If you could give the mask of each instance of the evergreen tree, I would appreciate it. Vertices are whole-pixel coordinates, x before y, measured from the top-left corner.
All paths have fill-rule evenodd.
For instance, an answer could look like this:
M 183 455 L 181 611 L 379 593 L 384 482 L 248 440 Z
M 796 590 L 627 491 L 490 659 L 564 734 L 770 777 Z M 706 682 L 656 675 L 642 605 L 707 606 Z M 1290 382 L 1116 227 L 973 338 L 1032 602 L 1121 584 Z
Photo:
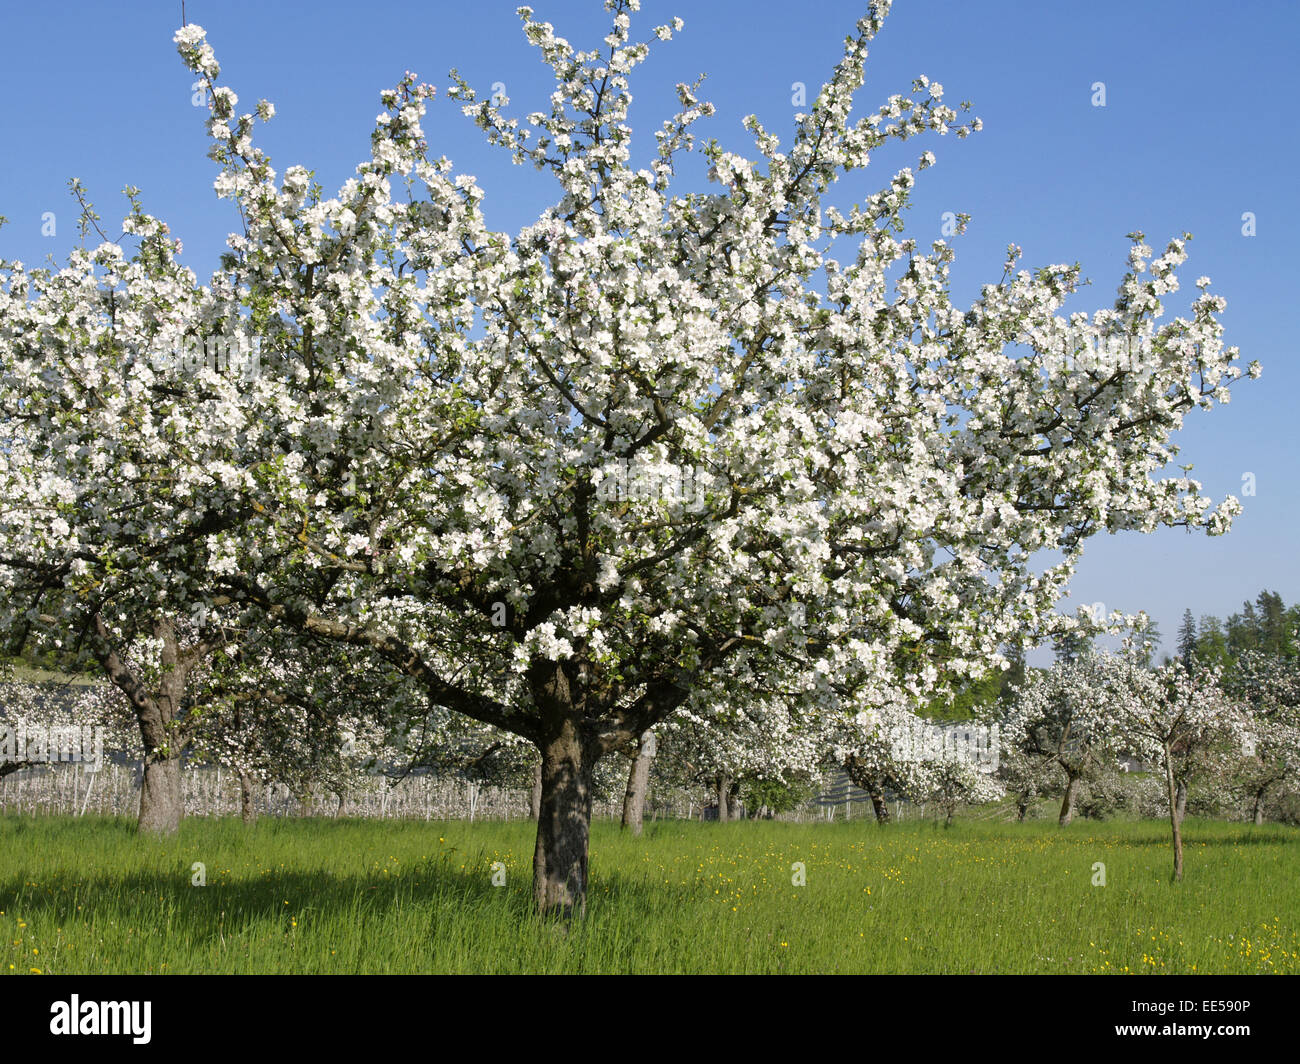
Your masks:
M 1011 666 L 1003 674 L 1003 685 L 998 697 L 1004 702 L 1014 697 L 1019 688 L 1024 684 L 1026 677 L 1026 667 L 1025 652 L 1023 646 L 1010 646 L 1004 651 Z
M 1183 618 L 1178 632 L 1177 649 L 1179 659 L 1186 668 L 1190 669 L 1194 663 L 1197 639 L 1196 625 L 1190 608 L 1184 610 Z
M 1261 591 L 1256 601 L 1258 624 L 1258 650 L 1270 656 L 1283 656 L 1286 640 L 1286 619 L 1284 603 L 1279 593 L 1266 591 Z
M 1220 666 L 1226 668 L 1230 662 L 1227 638 L 1223 623 L 1217 616 L 1205 615 L 1200 618 L 1200 630 L 1196 640 L 1194 655 L 1197 662 L 1206 667 Z
M 1088 654 L 1092 649 L 1092 637 L 1081 632 L 1075 631 L 1058 636 L 1054 639 L 1053 644 L 1056 660 L 1063 664 L 1072 664 Z
M 1293 659 L 1300 655 L 1300 603 L 1287 609 L 1285 616 L 1285 624 L 1286 638 L 1283 650 L 1283 657 Z
M 1230 616 L 1227 623 L 1227 642 L 1230 656 L 1235 659 L 1245 652 L 1257 649 L 1259 641 L 1258 622 L 1254 604 L 1246 600 L 1243 604 L 1243 612 Z

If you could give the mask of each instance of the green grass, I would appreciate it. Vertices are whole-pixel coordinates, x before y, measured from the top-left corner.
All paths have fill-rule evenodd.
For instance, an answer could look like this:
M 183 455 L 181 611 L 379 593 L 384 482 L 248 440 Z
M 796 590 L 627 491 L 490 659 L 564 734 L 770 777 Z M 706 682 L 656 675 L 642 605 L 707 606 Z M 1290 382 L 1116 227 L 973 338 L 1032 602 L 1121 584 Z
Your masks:
M 32 683 L 66 683 L 76 686 L 91 686 L 100 681 L 90 674 L 72 674 L 28 663 L 12 658 L 7 664 L 11 669 L 11 678 L 16 681 Z
M 1283 827 L 1187 821 L 1185 881 L 1172 884 L 1167 826 L 1156 822 L 1055 825 L 959 821 L 949 830 L 916 821 L 879 828 L 867 821 L 828 824 L 659 822 L 634 840 L 604 821 L 593 828 L 589 914 L 566 935 L 531 913 L 531 823 L 265 820 L 250 830 L 234 820 L 190 820 L 177 839 L 165 843 L 138 838 L 127 820 L 0 817 L 0 973 L 44 973 L 755 972 L 1097 972 L 1300 973 L 1300 831 Z M 190 885 L 195 861 L 206 863 L 207 886 Z M 491 863 L 505 864 L 506 886 L 493 887 Z M 1092 886 L 1094 862 L 1105 862 L 1106 886 Z M 792 886 L 793 863 L 806 866 L 806 886 Z

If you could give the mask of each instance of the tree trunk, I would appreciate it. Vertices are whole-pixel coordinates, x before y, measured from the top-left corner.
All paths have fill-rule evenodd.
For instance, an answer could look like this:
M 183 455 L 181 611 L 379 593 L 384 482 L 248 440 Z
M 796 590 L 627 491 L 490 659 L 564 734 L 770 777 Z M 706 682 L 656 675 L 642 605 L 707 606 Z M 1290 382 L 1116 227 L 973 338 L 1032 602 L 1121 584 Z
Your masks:
M 161 758 L 155 751 L 146 756 L 138 822 L 138 831 L 143 834 L 174 835 L 178 832 L 183 813 L 180 768 L 180 759 L 176 757 Z
M 1260 790 L 1254 797 L 1252 819 L 1254 824 L 1261 825 L 1265 822 L 1263 813 L 1264 805 L 1264 791 Z
M 954 815 L 954 810 L 950 808 L 946 811 L 946 815 L 944 825 L 945 829 L 950 828 Z
M 875 792 L 871 792 L 870 798 L 878 824 L 887 824 L 890 820 L 890 815 L 887 804 L 882 794 Z
M 540 913 L 568 919 L 585 914 L 588 873 L 588 849 L 592 805 L 591 776 L 596 758 L 580 735 L 577 720 L 569 719 L 561 722 L 544 741 L 542 751 L 540 804 L 534 864 L 534 897 Z
M 1059 826 L 1064 827 L 1070 824 L 1072 817 L 1072 803 L 1078 777 L 1074 775 L 1067 775 L 1067 783 L 1059 818 Z
M 863 762 L 854 757 L 850 757 L 843 766 L 853 785 L 866 792 L 870 799 L 878 824 L 887 824 L 890 820 L 890 814 L 883 793 L 884 788 L 881 781 L 874 772 L 868 772 Z
M 1027 814 L 1028 805 L 1029 805 L 1028 801 L 1023 798 L 1017 802 L 1017 823 L 1023 823 Z
M 181 650 L 171 618 L 163 617 L 156 622 L 154 634 L 161 643 L 162 674 L 157 690 L 151 693 L 134 673 L 124 664 L 111 643 L 111 633 L 100 616 L 95 614 L 95 653 L 108 677 L 130 702 L 140 731 L 144 753 L 144 767 L 138 824 L 140 834 L 173 835 L 178 832 L 184 809 L 180 773 L 180 739 L 171 726 L 181 715 L 188 673 L 206 649 L 201 645 Z
M 167 836 L 178 833 L 183 811 L 179 753 L 172 749 L 173 738 L 167 727 L 175 718 L 181 703 L 185 676 L 174 669 L 163 677 L 157 694 L 137 705 L 137 719 L 140 729 L 144 751 L 144 768 L 138 827 L 139 833 Z M 165 643 L 163 657 L 165 665 L 169 657 Z M 174 658 L 174 641 L 170 657 Z
M 1167 790 L 1174 856 L 1174 877 L 1176 881 L 1181 881 L 1183 869 L 1183 855 L 1181 833 L 1181 819 L 1178 813 L 1178 803 L 1177 786 L 1174 778 L 1169 748 L 1166 744 L 1165 757 Z
M 1178 820 L 1180 824 L 1185 818 L 1188 789 L 1187 783 L 1182 780 L 1178 780 L 1176 787 L 1176 803 Z
M 533 779 L 530 803 L 530 814 L 532 819 L 535 823 L 540 817 L 542 790 L 542 765 L 540 761 L 533 768 Z
M 729 801 L 731 790 L 731 779 L 729 775 L 723 774 L 718 778 L 717 787 L 718 819 L 719 823 L 729 822 L 730 816 Z
M 298 807 L 297 816 L 301 818 L 308 818 L 312 815 L 314 795 L 314 789 L 312 785 L 308 784 L 304 792 L 297 796 L 298 800 Z
M 630 829 L 634 835 L 641 835 L 643 827 L 643 818 L 651 764 L 656 751 L 654 732 L 647 729 L 641 736 L 637 751 L 632 760 L 624 800 L 621 826 L 625 829 Z
M 246 825 L 254 824 L 258 817 L 255 801 L 254 778 L 247 772 L 240 769 L 239 774 L 241 805 L 241 821 Z

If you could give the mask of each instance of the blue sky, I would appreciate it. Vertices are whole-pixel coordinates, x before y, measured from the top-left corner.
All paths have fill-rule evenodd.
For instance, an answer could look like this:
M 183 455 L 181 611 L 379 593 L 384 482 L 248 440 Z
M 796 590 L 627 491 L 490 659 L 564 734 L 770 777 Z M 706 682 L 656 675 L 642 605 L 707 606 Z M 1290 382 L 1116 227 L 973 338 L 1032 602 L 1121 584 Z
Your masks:
M 1207 273 L 1227 302 L 1225 339 L 1264 364 L 1263 379 L 1240 384 L 1229 406 L 1190 415 L 1178 443 L 1212 498 L 1237 493 L 1246 507 L 1229 536 L 1212 539 L 1178 530 L 1094 538 L 1074 583 L 1072 601 L 1153 614 L 1170 651 L 1182 610 L 1227 615 L 1265 587 L 1300 600 L 1296 561 L 1298 360 L 1285 317 L 1297 294 L 1296 99 L 1300 97 L 1300 6 L 1282 0 L 1227 5 L 1196 0 L 1063 3 L 899 0 L 872 48 L 859 105 L 870 110 L 923 73 L 942 83 L 949 103 L 971 100 L 985 130 L 964 140 L 932 137 L 895 146 L 842 190 L 848 203 L 871 192 L 928 147 L 939 157 L 936 167 L 919 174 L 908 230 L 925 244 L 938 237 L 945 210 L 973 215 L 967 235 L 955 238 L 954 298 L 962 303 L 999 275 L 1007 243 L 1021 244 L 1026 265 L 1079 261 L 1094 284 L 1070 310 L 1111 305 L 1127 252 L 1126 233 L 1141 228 L 1156 251 L 1185 229 L 1195 235 L 1169 315 L 1182 312 L 1196 276 Z M 185 243 L 185 258 L 201 277 L 210 273 L 235 218 L 214 196 L 202 112 L 191 106 L 191 79 L 170 42 L 180 22 L 180 0 L 111 4 L 69 1 L 55 5 L 6 4 L 0 13 L 0 212 L 11 220 L 0 233 L 0 255 L 33 263 L 64 256 L 78 238 L 67 178 L 80 177 L 107 223 L 121 216 L 121 187 L 139 185 L 146 209 L 166 220 Z M 331 190 L 365 157 L 380 92 L 409 68 L 440 87 L 453 65 L 486 93 L 501 81 L 518 115 L 546 107 L 550 75 L 523 41 L 513 2 L 398 4 L 187 0 L 188 19 L 204 26 L 242 109 L 269 98 L 279 114 L 259 135 L 278 169 L 306 164 Z M 700 128 L 737 152 L 751 147 L 740 120 L 752 111 L 778 136 L 791 130 L 793 83 L 805 82 L 810 100 L 832 67 L 866 0 L 808 2 L 643 0 L 643 30 L 680 14 L 685 32 L 657 48 L 634 76 L 632 126 L 646 137 L 674 110 L 673 84 L 708 73 L 702 94 L 720 113 Z M 481 179 L 491 225 L 518 229 L 553 199 L 554 189 L 535 171 L 513 168 L 447 101 L 434 101 L 426 126 L 433 148 Z M 538 14 L 578 47 L 595 46 L 607 29 L 598 0 L 533 0 Z M 56 235 L 42 236 L 43 214 L 55 212 Z M 1256 495 L 1241 497 L 1245 473 L 1255 474 Z M 1095 82 L 1105 83 L 1106 106 L 1093 106 Z M 1244 212 L 1255 216 L 1256 236 L 1242 235 Z

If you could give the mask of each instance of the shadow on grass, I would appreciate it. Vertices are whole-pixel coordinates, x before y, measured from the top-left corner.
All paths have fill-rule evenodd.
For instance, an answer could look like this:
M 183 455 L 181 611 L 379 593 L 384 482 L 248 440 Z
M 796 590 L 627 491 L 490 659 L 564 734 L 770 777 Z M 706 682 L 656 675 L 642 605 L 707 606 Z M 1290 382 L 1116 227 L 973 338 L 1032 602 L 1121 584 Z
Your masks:
M 556 921 L 540 918 L 534 904 L 530 865 L 523 873 L 516 866 L 506 886 L 493 885 L 490 863 L 484 859 L 463 870 L 458 866 L 465 853 L 455 852 L 403 866 L 399 874 L 333 872 L 328 869 L 278 869 L 256 876 L 223 877 L 217 864 L 208 864 L 205 886 L 194 886 L 188 856 L 169 869 L 110 871 L 89 867 L 83 872 L 68 867 L 32 868 L 0 875 L 0 912 L 20 913 L 31 925 L 66 926 L 73 922 L 110 922 L 144 932 L 181 928 L 192 946 L 200 949 L 254 927 L 281 924 L 308 913 L 313 926 L 345 925 L 375 928 L 421 913 L 432 935 L 452 937 L 469 924 L 497 924 L 516 929 L 540 927 Z M 589 886 L 587 918 L 575 921 L 575 929 L 598 922 L 606 914 L 629 918 L 699 901 L 699 885 L 655 883 L 649 875 L 626 874 L 613 867 L 603 876 L 598 870 Z M 137 842 L 133 825 L 124 824 L 118 842 Z

